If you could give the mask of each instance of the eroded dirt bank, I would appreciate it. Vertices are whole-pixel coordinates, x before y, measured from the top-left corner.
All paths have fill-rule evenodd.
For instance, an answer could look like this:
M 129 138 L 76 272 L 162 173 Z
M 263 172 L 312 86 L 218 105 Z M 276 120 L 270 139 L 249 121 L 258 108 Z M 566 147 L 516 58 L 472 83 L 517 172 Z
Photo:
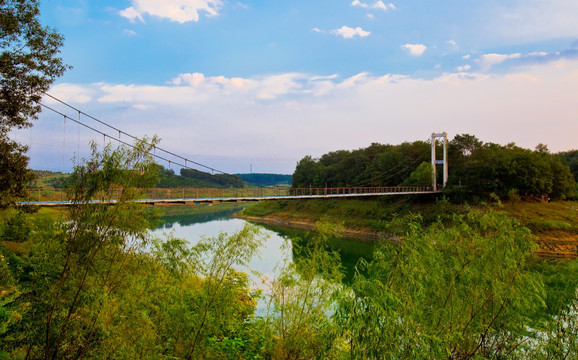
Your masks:
M 555 231 L 547 233 L 533 233 L 537 236 L 535 241 L 538 246 L 536 253 L 539 257 L 554 258 L 578 258 L 578 235 L 561 234 Z M 246 216 L 241 213 L 234 216 L 252 222 L 261 223 L 283 228 L 288 228 L 304 230 L 313 230 L 315 227 L 315 221 L 306 219 L 290 217 L 285 214 L 271 214 L 260 217 L 252 216 Z M 338 232 L 341 235 L 348 238 L 352 238 L 370 242 L 384 239 L 396 241 L 401 241 L 396 237 L 376 231 L 370 228 L 352 229 L 354 228 L 345 228 Z
M 236 214 L 235 217 L 252 222 L 266 224 L 282 228 L 287 228 L 303 230 L 312 230 L 316 227 L 315 222 L 306 220 L 290 218 L 285 216 L 277 215 L 268 215 L 261 217 L 249 216 L 245 216 L 241 214 Z M 396 240 L 390 236 L 373 230 L 368 228 L 362 229 L 343 228 L 343 229 L 337 232 L 344 237 L 356 239 L 363 241 L 371 242 L 383 239 Z

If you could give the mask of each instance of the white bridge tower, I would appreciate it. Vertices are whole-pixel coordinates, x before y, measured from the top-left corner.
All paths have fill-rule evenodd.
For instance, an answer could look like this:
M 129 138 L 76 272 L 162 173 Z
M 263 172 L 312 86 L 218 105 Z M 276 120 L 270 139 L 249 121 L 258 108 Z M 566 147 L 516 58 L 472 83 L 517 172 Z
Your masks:
M 431 138 L 431 152 L 432 174 L 432 187 L 434 192 L 438 190 L 436 169 L 437 165 L 443 164 L 443 184 L 441 189 L 445 188 L 447 182 L 448 176 L 447 151 L 447 132 L 441 133 L 432 133 Z M 436 157 L 436 139 L 441 138 L 443 142 L 443 159 L 439 161 Z

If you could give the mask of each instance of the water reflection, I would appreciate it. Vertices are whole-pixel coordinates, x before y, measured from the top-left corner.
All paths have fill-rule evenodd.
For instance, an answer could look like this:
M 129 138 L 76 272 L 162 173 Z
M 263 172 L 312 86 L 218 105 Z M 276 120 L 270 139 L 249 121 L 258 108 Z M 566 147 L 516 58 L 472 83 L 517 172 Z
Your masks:
M 216 237 L 222 232 L 232 234 L 242 229 L 247 222 L 241 219 L 231 218 L 235 213 L 243 208 L 239 207 L 216 211 L 199 213 L 183 214 L 161 217 L 161 223 L 151 232 L 155 235 L 171 232 L 174 236 L 186 240 L 192 245 L 196 244 L 201 237 Z M 313 234 L 302 230 L 282 228 L 265 225 L 258 225 L 267 238 L 261 250 L 261 257 L 253 260 L 250 265 L 250 269 L 256 271 L 270 279 L 274 278 L 280 265 L 286 262 L 298 261 L 302 253 L 295 251 L 293 243 L 298 240 L 302 246 L 306 246 Z M 329 238 L 328 249 L 339 253 L 345 273 L 344 282 L 349 284 L 352 280 L 355 272 L 355 267 L 359 259 L 371 260 L 373 249 L 373 244 L 354 239 L 340 238 Z
M 221 210 L 206 212 L 205 211 L 167 216 L 162 217 L 161 221 L 155 229 L 171 229 L 176 224 L 183 226 L 214 222 L 215 221 L 231 219 L 234 214 L 242 210 L 242 205 L 237 207 L 232 207 Z
M 337 237 L 328 238 L 328 246 L 325 248 L 329 251 L 335 251 L 339 254 L 344 273 L 344 277 L 343 282 L 347 284 L 351 283 L 353 279 L 359 259 L 362 258 L 367 261 L 371 261 L 374 248 L 374 244 L 372 243 L 356 239 Z M 307 232 L 302 230 L 283 228 L 267 225 L 261 225 L 261 227 L 267 229 L 276 233 L 293 242 L 299 242 L 300 246 L 308 246 L 315 234 L 311 232 Z M 304 256 L 304 252 L 296 251 L 295 247 L 292 247 L 292 254 L 295 261 L 299 261 L 300 257 Z

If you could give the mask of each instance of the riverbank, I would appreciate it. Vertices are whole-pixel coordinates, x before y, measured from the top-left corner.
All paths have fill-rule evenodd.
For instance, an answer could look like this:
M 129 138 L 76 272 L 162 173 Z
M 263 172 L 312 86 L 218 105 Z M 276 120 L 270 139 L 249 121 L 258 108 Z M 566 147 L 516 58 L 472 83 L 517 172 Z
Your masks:
M 423 202 L 411 202 L 400 199 L 378 200 L 319 200 L 263 202 L 249 204 L 244 210 L 234 216 L 250 221 L 283 227 L 307 230 L 313 230 L 317 221 L 327 221 L 344 225 L 340 235 L 365 241 L 374 241 L 386 239 L 399 241 L 401 234 L 396 234 L 391 225 L 392 220 L 414 216 L 420 216 L 426 224 L 441 220 L 455 214 L 463 214 L 471 207 L 451 204 L 445 201 Z M 516 219 L 524 226 L 531 230 L 538 248 L 535 253 L 542 257 L 565 258 L 576 258 L 578 254 L 578 202 L 564 201 L 553 202 L 527 201 L 512 202 L 478 206 L 506 212 L 509 216 Z
M 238 213 L 233 216 L 250 222 L 263 224 L 281 228 L 285 228 L 310 231 L 316 229 L 316 223 L 311 221 L 292 219 L 287 218 L 280 215 L 271 215 L 262 217 L 246 216 Z M 343 237 L 361 240 L 361 241 L 372 242 L 382 239 L 399 240 L 398 238 L 387 237 L 386 234 L 381 233 L 368 228 L 362 229 L 344 228 L 337 233 Z

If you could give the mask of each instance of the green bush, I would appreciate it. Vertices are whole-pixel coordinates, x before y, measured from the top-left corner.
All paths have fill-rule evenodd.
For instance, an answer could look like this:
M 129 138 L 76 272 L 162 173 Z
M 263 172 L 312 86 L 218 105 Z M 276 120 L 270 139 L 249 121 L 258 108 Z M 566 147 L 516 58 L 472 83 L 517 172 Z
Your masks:
M 31 232 L 31 228 L 28 222 L 26 215 L 21 212 L 14 212 L 0 227 L 0 241 L 6 241 L 23 242 L 27 241 L 30 237 Z

